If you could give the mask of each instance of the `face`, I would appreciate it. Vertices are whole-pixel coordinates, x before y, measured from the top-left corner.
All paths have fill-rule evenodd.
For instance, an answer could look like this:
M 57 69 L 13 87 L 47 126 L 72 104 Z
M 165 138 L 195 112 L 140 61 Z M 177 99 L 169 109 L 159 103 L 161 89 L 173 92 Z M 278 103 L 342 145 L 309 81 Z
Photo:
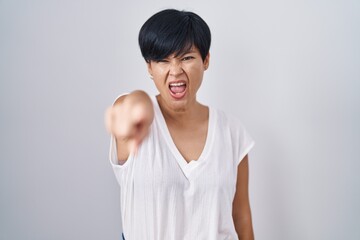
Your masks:
M 150 61 L 148 64 L 148 70 L 160 94 L 158 99 L 161 106 L 168 108 L 174 111 L 184 111 L 196 105 L 196 94 L 201 85 L 204 71 L 208 68 L 209 62 L 209 53 L 203 62 L 200 52 L 197 48 L 193 47 L 190 51 L 182 55 L 175 57 L 174 54 L 166 58 L 159 61 Z

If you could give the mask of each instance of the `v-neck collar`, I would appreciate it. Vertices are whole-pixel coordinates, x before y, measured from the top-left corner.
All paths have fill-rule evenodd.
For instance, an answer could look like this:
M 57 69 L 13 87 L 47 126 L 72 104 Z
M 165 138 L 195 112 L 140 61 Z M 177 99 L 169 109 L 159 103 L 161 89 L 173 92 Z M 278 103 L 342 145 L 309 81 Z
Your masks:
M 155 112 L 155 119 L 158 123 L 160 129 L 168 145 L 177 162 L 186 176 L 188 177 L 191 171 L 196 168 L 200 164 L 201 164 L 206 160 L 210 150 L 213 144 L 214 136 L 214 130 L 216 118 L 216 112 L 209 106 L 209 114 L 208 127 L 206 139 L 204 147 L 198 159 L 196 160 L 191 160 L 187 162 L 178 149 L 175 144 L 172 138 L 164 117 L 162 113 L 158 102 L 156 96 L 152 96 L 153 103 Z

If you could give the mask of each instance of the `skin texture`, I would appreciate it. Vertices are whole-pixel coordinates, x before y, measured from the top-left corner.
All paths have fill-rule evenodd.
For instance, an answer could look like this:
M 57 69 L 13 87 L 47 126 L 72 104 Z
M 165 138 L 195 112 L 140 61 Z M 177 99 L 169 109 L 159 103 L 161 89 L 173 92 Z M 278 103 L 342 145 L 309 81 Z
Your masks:
M 149 127 L 153 120 L 154 114 L 152 103 L 150 98 L 144 91 L 135 91 L 128 95 L 125 95 L 116 100 L 115 104 L 107 109 L 105 116 L 105 122 L 108 132 L 115 136 L 117 144 L 117 153 L 119 162 L 124 163 L 131 152 L 136 152 L 138 146 L 146 135 L 147 135 Z
M 153 80 L 159 92 L 158 100 L 163 111 L 168 112 L 173 115 L 178 112 L 186 115 L 192 114 L 193 110 L 198 110 L 199 107 L 204 107 L 197 102 L 196 98 L 196 94 L 201 85 L 203 77 L 204 71 L 208 68 L 209 64 L 210 55 L 207 56 L 204 61 L 203 61 L 199 52 L 196 48 L 192 48 L 191 51 L 175 58 L 173 55 L 159 62 L 151 61 L 147 64 L 149 74 L 153 76 Z M 180 100 L 172 98 L 169 92 L 169 83 L 175 81 L 181 81 L 181 80 L 186 82 L 186 96 Z
M 203 61 L 199 52 L 196 48 L 192 48 L 189 52 L 177 57 L 171 56 L 159 62 L 151 61 L 147 64 L 148 68 L 149 74 L 153 76 L 153 80 L 160 94 L 156 97 L 158 101 L 166 122 L 167 126 L 175 144 L 186 161 L 197 160 L 201 154 L 205 144 L 206 140 L 208 124 L 209 108 L 199 103 L 196 99 L 196 94 L 201 85 L 203 77 L 204 71 L 208 68 L 210 55 Z M 173 98 L 169 90 L 169 83 L 181 81 L 186 82 L 186 91 L 185 96 L 180 99 Z
M 239 164 L 238 168 L 238 172 L 236 190 L 235 196 L 233 202 L 233 219 L 236 231 L 237 231 L 239 239 L 243 240 L 253 240 L 254 236 L 252 224 L 251 212 L 249 199 L 248 192 L 248 177 L 249 173 L 248 166 L 248 155 L 246 155 Z
M 179 151 L 186 161 L 197 160 L 201 154 L 206 141 L 208 129 L 209 109 L 197 101 L 196 94 L 201 85 L 204 72 L 209 66 L 210 54 L 203 60 L 199 52 L 196 48 L 192 48 L 191 51 L 177 57 L 172 55 L 160 61 L 150 61 L 147 65 L 148 72 L 152 77 L 155 85 L 159 92 L 157 99 L 168 128 L 173 140 Z M 116 137 L 119 163 L 124 163 L 131 152 L 135 152 L 138 146 L 146 135 L 154 116 L 151 100 L 145 92 L 139 91 L 135 91 L 130 94 L 123 96 L 116 101 L 115 105 L 109 108 L 106 113 L 106 124 L 108 131 Z M 235 195 L 233 203 L 233 218 L 235 227 L 240 240 L 250 240 L 254 239 L 248 193 L 248 157 L 246 156 L 241 162 L 238 167 L 238 176 Z M 186 84 L 185 94 L 180 98 L 176 98 L 170 93 L 169 84 L 174 82 L 181 82 Z

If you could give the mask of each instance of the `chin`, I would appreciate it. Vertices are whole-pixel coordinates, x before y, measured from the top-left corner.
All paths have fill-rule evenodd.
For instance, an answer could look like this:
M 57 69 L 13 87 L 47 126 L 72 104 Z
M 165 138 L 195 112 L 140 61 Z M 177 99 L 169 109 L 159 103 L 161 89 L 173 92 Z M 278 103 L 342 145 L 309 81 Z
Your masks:
M 167 106 L 170 109 L 175 112 L 184 112 L 188 109 L 189 101 L 188 96 L 183 97 L 185 98 L 179 99 L 175 99 L 170 95 L 162 95 L 161 100 L 161 102 Z M 161 97 L 161 94 L 160 95 Z

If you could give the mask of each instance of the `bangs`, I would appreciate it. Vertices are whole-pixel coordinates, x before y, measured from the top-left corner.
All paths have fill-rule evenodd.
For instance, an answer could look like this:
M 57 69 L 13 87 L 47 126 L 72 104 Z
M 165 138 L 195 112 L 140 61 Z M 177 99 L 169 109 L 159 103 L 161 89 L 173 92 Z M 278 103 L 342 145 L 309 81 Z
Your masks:
M 182 12 L 175 10 L 165 10 L 158 13 L 151 17 L 142 27 L 139 33 L 139 43 L 142 54 L 146 62 L 162 60 L 174 54 L 175 57 L 180 56 L 190 51 L 195 46 L 200 52 L 203 59 L 204 60 L 209 50 L 211 38 L 210 31 L 207 25 L 200 17 L 193 13 L 187 12 Z
M 192 31 L 192 27 L 190 27 L 191 23 L 186 19 L 178 19 L 178 21 L 174 23 L 169 24 L 169 21 L 164 20 L 163 23 L 155 27 L 149 31 L 148 36 L 145 43 L 146 48 L 146 56 L 144 56 L 147 62 L 152 61 L 150 60 L 156 61 L 161 60 L 173 54 L 177 57 L 187 52 L 191 49 L 194 44 L 194 37 Z M 178 26 L 174 28 L 172 25 Z M 173 22 L 176 19 L 172 19 Z
M 176 57 L 180 56 L 188 52 L 193 48 L 194 42 L 192 38 L 184 38 L 182 39 L 178 37 L 175 38 L 169 39 L 168 39 L 164 41 L 155 41 L 152 45 L 149 54 L 146 58 L 147 61 L 158 61 L 166 58 L 174 54 L 175 58 Z

